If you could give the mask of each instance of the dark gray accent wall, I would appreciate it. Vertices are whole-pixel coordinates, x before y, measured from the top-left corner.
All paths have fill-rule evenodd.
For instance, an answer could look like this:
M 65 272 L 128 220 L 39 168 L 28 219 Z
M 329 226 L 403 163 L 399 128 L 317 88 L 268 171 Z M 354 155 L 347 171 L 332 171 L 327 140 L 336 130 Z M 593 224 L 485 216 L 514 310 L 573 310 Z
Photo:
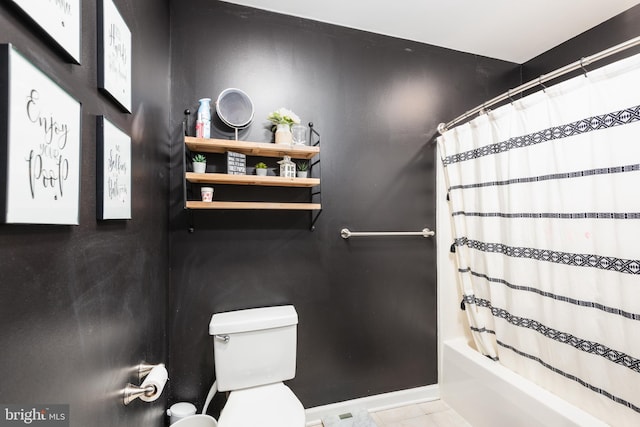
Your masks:
M 82 1 L 82 42 L 81 65 L 68 64 L 34 26 L 5 2 L 0 5 L 0 43 L 11 43 L 31 61 L 82 103 L 80 226 L 0 225 L 0 390 L 0 403 L 70 404 L 71 427 L 138 426 L 163 425 L 167 392 L 153 405 L 138 401 L 127 407 L 122 404 L 119 392 L 128 381 L 136 382 L 131 368 L 143 361 L 154 363 L 166 361 L 165 323 L 168 282 L 168 253 L 169 47 L 169 25 L 168 2 L 153 0 L 114 0 L 133 35 L 133 113 L 124 114 L 97 90 L 96 1 Z M 96 118 L 102 114 L 132 137 L 132 221 L 96 221 Z
M 437 125 L 520 82 L 518 65 L 412 42 L 209 0 L 171 1 L 172 64 L 171 119 L 172 143 L 171 168 L 171 264 L 169 328 L 172 401 L 189 400 L 200 406 L 214 377 L 212 343 L 207 328 L 214 312 L 292 303 L 299 313 L 297 377 L 288 383 L 307 407 L 437 383 L 435 240 L 419 238 L 341 239 L 338 231 L 345 226 L 357 231 L 397 230 L 412 231 L 435 226 L 435 137 Z M 195 112 L 200 97 L 215 98 L 225 87 L 243 88 L 253 99 L 256 117 L 250 129 L 240 133 L 242 139 L 266 142 L 273 140 L 266 115 L 278 107 L 292 108 L 305 122 L 312 121 L 321 134 L 322 211 L 314 231 L 309 231 L 309 214 L 274 211 L 234 212 L 193 211 L 194 234 L 187 231 L 191 215 L 182 209 L 182 120 L 185 107 Z M 215 198 L 295 198 L 299 195 L 258 189 L 215 186 Z M 216 136 L 229 137 L 231 133 L 214 129 Z M 256 159 L 249 158 L 248 165 L 254 166 Z
M 338 230 L 415 230 L 434 226 L 434 139 L 437 125 L 520 83 L 519 65 L 210 0 L 160 2 L 153 0 L 115 0 L 133 34 L 133 115 L 124 114 L 97 90 L 95 2 L 83 2 L 81 66 L 68 64 L 32 24 L 5 2 L 0 3 L 0 44 L 9 42 L 82 103 L 82 189 L 79 227 L 0 225 L 0 346 L 0 403 L 70 403 L 72 427 L 162 425 L 165 401 L 189 400 L 201 406 L 213 376 L 212 342 L 207 329 L 212 312 L 280 304 L 294 304 L 300 316 L 297 377 L 289 383 L 306 407 L 436 383 L 435 246 L 431 239 L 340 239 Z M 182 209 L 182 110 L 197 107 L 197 98 L 217 95 L 226 87 L 239 87 L 251 94 L 257 111 L 254 124 L 240 135 L 244 140 L 271 141 L 266 115 L 276 107 L 290 107 L 322 132 L 322 215 L 311 233 L 308 213 L 274 212 L 196 212 L 191 216 Z M 104 115 L 133 137 L 133 220 L 103 222 L 95 220 L 95 115 Z M 640 7 L 635 8 L 523 65 L 525 81 L 638 34 Z M 170 390 L 155 404 L 120 405 L 118 391 L 134 378 L 130 368 L 140 362 L 170 362 Z M 305 198 L 307 193 L 216 186 L 217 198 Z M 217 131 L 216 136 L 230 136 L 228 129 Z M 191 222 L 196 232 L 186 232 Z
M 522 70 L 523 82 L 530 81 L 554 70 L 619 44 L 636 37 L 640 36 L 640 4 L 571 39 L 523 64 Z M 636 47 L 622 53 L 615 55 L 586 67 L 587 70 L 597 68 L 625 57 L 640 52 L 640 47 Z M 581 74 L 582 71 L 577 71 L 564 78 Z

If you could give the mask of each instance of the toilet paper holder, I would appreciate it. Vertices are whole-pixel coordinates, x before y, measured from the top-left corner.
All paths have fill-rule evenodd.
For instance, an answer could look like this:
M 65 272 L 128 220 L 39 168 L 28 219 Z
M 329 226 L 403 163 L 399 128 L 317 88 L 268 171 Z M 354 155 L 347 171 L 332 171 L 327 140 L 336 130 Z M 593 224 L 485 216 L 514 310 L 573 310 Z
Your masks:
M 123 399 L 124 405 L 128 405 L 136 399 L 141 397 L 152 398 L 158 391 L 158 387 L 153 384 L 143 385 L 145 384 L 137 385 L 128 382 L 123 391 Z M 164 368 L 164 364 L 155 365 L 140 363 L 136 369 L 138 380 L 141 381 L 156 367 L 160 367 Z
M 146 396 L 151 397 L 158 391 L 154 385 L 150 385 L 144 388 L 130 383 L 128 383 L 125 387 L 123 392 L 124 396 L 124 406 L 129 404 L 136 399 L 142 396 Z
M 156 365 L 150 364 L 142 363 L 140 364 L 139 364 L 136 370 L 137 372 L 138 380 L 141 381 L 143 380 L 145 376 L 147 376 Z

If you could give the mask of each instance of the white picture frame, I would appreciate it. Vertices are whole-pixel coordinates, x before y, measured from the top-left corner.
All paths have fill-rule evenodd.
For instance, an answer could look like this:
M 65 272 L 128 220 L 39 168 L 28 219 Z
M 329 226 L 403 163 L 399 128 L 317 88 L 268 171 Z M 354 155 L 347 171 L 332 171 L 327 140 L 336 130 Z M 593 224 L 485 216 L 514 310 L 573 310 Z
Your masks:
M 97 218 L 101 220 L 118 219 L 131 219 L 131 138 L 103 116 L 97 116 L 97 208 Z
M 98 86 L 100 90 L 113 100 L 125 112 L 131 113 L 132 95 L 132 51 L 132 34 L 112 0 L 98 0 Z
M 3 43 L 0 47 L 0 176 L 6 179 L 4 185 L 0 184 L 0 212 L 3 222 L 13 224 L 56 224 L 79 225 L 79 203 L 81 160 L 81 104 L 10 45 Z
M 38 1 L 32 0 L 11 0 L 15 5 L 47 34 L 55 44 L 68 58 L 72 62 L 76 64 L 81 64 L 81 0 L 75 0 Z

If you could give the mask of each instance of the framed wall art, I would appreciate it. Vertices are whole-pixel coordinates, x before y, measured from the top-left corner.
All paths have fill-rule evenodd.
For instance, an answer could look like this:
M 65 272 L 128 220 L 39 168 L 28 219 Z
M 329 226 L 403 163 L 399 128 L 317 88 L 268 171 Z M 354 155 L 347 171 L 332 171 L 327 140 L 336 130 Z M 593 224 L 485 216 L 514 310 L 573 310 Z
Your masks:
M 129 136 L 102 116 L 97 116 L 97 217 L 102 220 L 113 219 L 131 219 L 131 140 Z
M 0 183 L 0 214 L 4 223 L 47 224 L 60 224 L 77 225 L 79 221 L 79 201 L 81 158 L 81 104 L 30 62 L 9 44 L 1 44 L 0 49 L 0 175 L 3 179 Z
M 80 64 L 81 44 L 81 4 L 80 0 L 67 0 L 45 1 L 23 0 L 11 0 L 16 6 L 45 32 L 52 40 L 55 44 L 73 63 Z
M 132 89 L 131 84 L 132 60 L 131 44 L 132 36 L 129 29 L 112 0 L 98 0 L 98 85 L 100 90 L 114 100 L 123 111 L 131 113 L 131 96 Z

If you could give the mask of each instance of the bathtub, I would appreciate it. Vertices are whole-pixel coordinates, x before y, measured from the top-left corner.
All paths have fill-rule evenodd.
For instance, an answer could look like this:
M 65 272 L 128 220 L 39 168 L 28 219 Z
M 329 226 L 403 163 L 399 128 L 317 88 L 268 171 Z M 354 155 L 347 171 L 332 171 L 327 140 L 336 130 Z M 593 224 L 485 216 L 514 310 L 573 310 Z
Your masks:
M 473 427 L 494 427 L 498 426 L 521 427 L 584 427 L 609 426 L 607 424 L 493 361 L 485 357 L 467 345 L 466 340 L 461 338 L 448 340 L 442 343 L 442 358 L 440 388 L 441 399 L 468 421 Z

